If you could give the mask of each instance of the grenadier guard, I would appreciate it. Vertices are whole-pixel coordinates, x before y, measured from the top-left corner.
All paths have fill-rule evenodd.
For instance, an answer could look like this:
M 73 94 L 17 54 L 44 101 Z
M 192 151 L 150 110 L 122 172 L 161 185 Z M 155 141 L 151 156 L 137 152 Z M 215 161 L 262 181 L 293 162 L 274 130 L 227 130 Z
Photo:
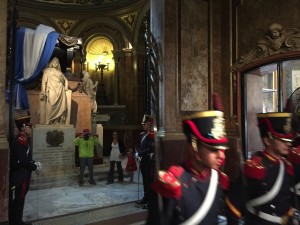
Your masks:
M 19 131 L 19 132 L 14 139 L 10 148 L 10 201 L 9 218 L 10 224 L 17 225 L 25 225 L 22 219 L 23 215 L 23 211 L 25 202 L 25 197 L 29 189 L 29 185 L 32 171 L 40 171 L 41 167 L 41 163 L 33 161 L 32 156 L 32 150 L 30 146 L 31 135 L 31 131 L 30 116 L 18 117 L 20 118 L 15 119 L 15 123 Z
M 151 178 L 153 175 L 154 170 L 152 161 L 152 157 L 154 153 L 154 138 L 153 125 L 154 119 L 149 113 L 145 113 L 143 117 L 142 123 L 143 131 L 140 135 L 140 145 L 138 149 L 136 150 L 135 157 L 136 158 L 140 159 L 140 170 L 142 175 L 143 183 L 144 195 L 142 199 L 137 201 L 137 206 L 140 207 L 140 206 L 144 209 L 148 208 L 149 193 Z
M 192 224 L 211 225 L 218 224 L 218 215 L 223 205 L 223 191 L 228 188 L 228 179 L 226 175 L 220 172 L 219 168 L 224 164 L 225 158 L 224 151 L 227 147 L 228 140 L 225 133 L 225 123 L 222 111 L 202 111 L 182 118 L 182 125 L 186 140 L 184 150 L 187 155 L 187 160 L 180 165 L 173 165 L 166 171 L 160 171 L 157 177 L 151 186 L 154 191 L 163 197 L 163 204 L 162 211 L 154 204 L 150 204 L 147 225 L 161 225 Z
M 299 135 L 300 129 L 299 112 L 297 112 L 297 113 L 293 115 L 292 124 L 294 139 L 292 144 L 293 146 L 287 158 L 292 164 L 293 165 L 294 173 L 294 186 L 290 189 L 291 191 L 291 197 L 292 197 L 294 201 L 293 202 L 294 207 L 299 210 L 300 208 L 300 204 L 299 206 L 300 200 L 300 133 Z
M 257 116 L 261 139 L 265 147 L 263 151 L 259 151 L 253 154 L 250 160 L 245 161 L 244 173 L 247 181 L 247 197 L 248 197 L 246 205 L 247 212 L 246 217 L 246 225 L 255 225 L 293 224 L 293 217 L 292 200 L 290 197 L 290 189 L 293 185 L 293 168 L 290 162 L 285 157 L 290 153 L 292 139 L 291 120 L 291 113 L 275 112 L 270 113 L 258 113 Z
M 293 200 L 293 206 L 297 209 L 299 210 L 300 204 L 299 206 L 300 200 L 300 145 L 296 145 L 298 146 L 293 146 L 287 158 L 292 164 L 293 165 L 294 173 L 294 187 L 291 187 L 291 196 Z

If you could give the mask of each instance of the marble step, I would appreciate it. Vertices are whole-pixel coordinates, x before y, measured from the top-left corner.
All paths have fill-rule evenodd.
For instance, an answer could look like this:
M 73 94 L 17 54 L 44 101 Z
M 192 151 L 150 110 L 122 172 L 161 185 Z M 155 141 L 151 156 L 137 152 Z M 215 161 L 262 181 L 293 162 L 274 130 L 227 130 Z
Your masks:
M 74 185 L 78 185 L 79 168 L 75 168 L 77 169 L 73 172 L 75 173 L 70 173 L 52 176 L 46 176 L 48 177 L 43 176 L 43 174 L 38 175 L 33 172 L 32 175 L 30 185 L 30 190 L 44 189 L 48 188 L 59 187 Z M 104 164 L 102 165 L 95 165 L 93 170 L 94 174 L 94 179 L 96 182 L 99 181 L 105 181 L 107 178 L 108 173 L 109 169 L 109 165 L 108 164 Z M 85 170 L 84 180 L 87 184 L 89 178 L 88 175 L 88 169 L 87 166 Z M 115 167 L 114 177 L 117 178 L 118 174 L 116 169 Z M 128 176 L 125 171 L 123 174 L 126 179 Z

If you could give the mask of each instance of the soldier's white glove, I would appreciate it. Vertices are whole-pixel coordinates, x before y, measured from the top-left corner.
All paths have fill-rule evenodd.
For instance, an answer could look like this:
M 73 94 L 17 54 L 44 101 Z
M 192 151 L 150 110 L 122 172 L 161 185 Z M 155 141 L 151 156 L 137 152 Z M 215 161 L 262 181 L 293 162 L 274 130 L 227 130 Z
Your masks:
M 37 166 L 36 173 L 39 174 L 41 172 L 42 168 L 42 164 L 39 162 L 37 162 L 33 163 Z
M 140 157 L 139 156 L 137 152 L 136 151 L 135 156 L 136 159 Z

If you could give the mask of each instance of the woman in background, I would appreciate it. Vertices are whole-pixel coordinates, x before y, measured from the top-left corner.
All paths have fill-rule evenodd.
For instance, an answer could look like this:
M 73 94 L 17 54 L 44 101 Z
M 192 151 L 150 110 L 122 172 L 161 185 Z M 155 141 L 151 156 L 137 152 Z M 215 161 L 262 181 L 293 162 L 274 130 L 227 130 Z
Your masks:
M 123 171 L 121 163 L 123 156 L 124 158 L 125 152 L 125 146 L 123 142 L 118 138 L 118 133 L 119 132 L 115 131 L 113 133 L 113 138 L 110 149 L 110 169 L 108 174 L 107 183 L 105 184 L 109 184 L 114 183 L 114 172 L 115 164 L 117 164 L 118 177 L 118 181 L 121 182 L 123 182 Z

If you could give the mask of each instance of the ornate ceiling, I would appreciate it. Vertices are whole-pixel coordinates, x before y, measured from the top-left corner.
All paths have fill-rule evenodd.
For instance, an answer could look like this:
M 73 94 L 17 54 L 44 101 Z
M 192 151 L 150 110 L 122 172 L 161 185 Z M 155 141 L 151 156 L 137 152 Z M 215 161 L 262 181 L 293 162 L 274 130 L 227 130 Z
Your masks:
M 30 0 L 32 1 L 24 0 L 21 0 L 17 1 L 21 4 L 24 3 L 28 5 L 34 5 L 38 7 L 41 6 L 41 7 L 47 5 L 50 7 L 56 7 L 58 8 L 65 7 L 90 8 L 88 7 L 105 8 L 109 9 L 112 8 L 117 8 L 117 9 L 130 7 L 131 6 L 139 2 L 141 2 L 141 0 Z
M 77 5 L 81 5 L 90 4 L 95 5 L 111 3 L 113 2 L 116 3 L 124 2 L 124 0 L 36 0 L 34 1 L 41 2 L 45 2 L 51 4 L 62 4 Z

